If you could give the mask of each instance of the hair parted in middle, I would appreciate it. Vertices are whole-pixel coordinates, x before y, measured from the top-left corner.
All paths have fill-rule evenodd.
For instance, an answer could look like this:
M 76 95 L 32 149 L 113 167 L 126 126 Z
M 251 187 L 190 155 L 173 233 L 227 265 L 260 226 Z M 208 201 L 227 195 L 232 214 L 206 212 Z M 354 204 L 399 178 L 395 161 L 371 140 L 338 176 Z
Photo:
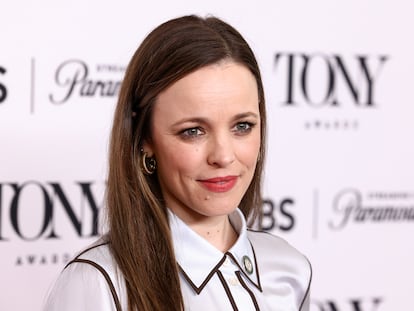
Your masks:
M 115 114 L 111 137 L 108 182 L 106 195 L 109 226 L 108 239 L 111 250 L 125 279 L 128 298 L 128 310 L 184 310 L 177 265 L 175 259 L 165 206 L 156 173 L 151 175 L 146 174 L 141 170 L 142 156 L 141 151 L 144 141 L 151 141 L 152 110 L 159 94 L 181 78 L 203 67 L 225 61 L 231 61 L 244 66 L 250 70 L 257 83 L 260 118 L 261 144 L 255 172 L 252 181 L 238 206 L 246 217 L 253 219 L 259 214 L 261 207 L 261 180 L 265 151 L 266 120 L 264 92 L 258 65 L 251 48 L 236 29 L 216 17 L 202 18 L 192 15 L 170 20 L 154 29 L 144 40 L 133 56 L 127 68 L 120 92 Z

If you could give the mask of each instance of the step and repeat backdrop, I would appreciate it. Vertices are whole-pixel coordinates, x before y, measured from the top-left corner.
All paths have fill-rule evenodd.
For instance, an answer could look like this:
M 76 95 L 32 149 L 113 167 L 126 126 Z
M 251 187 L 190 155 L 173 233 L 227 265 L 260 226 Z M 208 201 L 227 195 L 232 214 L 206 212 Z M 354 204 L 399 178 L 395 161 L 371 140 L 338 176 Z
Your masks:
M 414 5 L 408 1 L 229 1 L 213 0 L 196 3 L 192 1 L 54 1 L 4 0 L 0 13 L 0 311 L 41 310 L 47 291 L 67 261 L 80 249 L 93 242 L 104 229 L 104 196 L 107 161 L 108 138 L 119 87 L 128 61 L 145 35 L 156 26 L 170 18 L 193 13 L 201 15 L 213 14 L 234 25 L 245 37 L 256 53 L 264 78 L 268 115 L 268 152 L 264 186 L 263 225 L 266 230 L 283 237 L 303 252 L 312 261 L 313 271 L 311 311 L 414 311 L 412 295 L 414 274 L 414 142 L 414 45 L 411 39 L 414 22 L 412 15 Z

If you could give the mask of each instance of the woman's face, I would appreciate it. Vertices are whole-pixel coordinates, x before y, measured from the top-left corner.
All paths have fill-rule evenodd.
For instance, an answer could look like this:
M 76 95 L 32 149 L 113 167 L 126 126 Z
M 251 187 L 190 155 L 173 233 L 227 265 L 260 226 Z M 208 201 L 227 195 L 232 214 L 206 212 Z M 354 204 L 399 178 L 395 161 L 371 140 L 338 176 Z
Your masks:
M 254 77 L 248 69 L 242 65 L 227 61 L 202 68 L 177 81 L 159 95 L 154 106 L 152 124 L 152 139 L 144 144 L 144 150 L 151 156 L 155 156 L 157 163 L 157 172 L 162 192 L 167 206 L 184 221 L 190 224 L 208 217 L 218 217 L 229 214 L 238 206 L 252 179 L 258 158 L 260 143 L 260 120 L 257 85 Z

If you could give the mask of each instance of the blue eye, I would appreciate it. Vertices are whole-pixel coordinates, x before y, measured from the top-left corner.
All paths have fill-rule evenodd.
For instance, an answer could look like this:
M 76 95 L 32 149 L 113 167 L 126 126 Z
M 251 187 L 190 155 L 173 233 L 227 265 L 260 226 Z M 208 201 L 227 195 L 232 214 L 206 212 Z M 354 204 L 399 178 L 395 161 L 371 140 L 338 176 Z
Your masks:
M 241 134 L 250 132 L 255 125 L 256 124 L 254 124 L 250 122 L 240 122 L 238 123 L 237 123 L 234 130 L 237 132 L 241 133 L 243 133 Z
M 195 138 L 204 134 L 204 133 L 199 127 L 195 127 L 193 128 L 189 128 L 184 130 L 180 132 L 180 136 L 184 137 L 185 138 Z

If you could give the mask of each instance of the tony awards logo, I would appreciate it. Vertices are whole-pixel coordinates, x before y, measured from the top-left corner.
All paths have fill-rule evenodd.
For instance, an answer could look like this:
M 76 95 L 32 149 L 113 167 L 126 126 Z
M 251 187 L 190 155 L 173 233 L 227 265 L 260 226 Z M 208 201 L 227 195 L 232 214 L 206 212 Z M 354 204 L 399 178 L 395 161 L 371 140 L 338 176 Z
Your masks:
M 349 102 L 358 107 L 373 107 L 377 104 L 375 96 L 380 78 L 385 64 L 389 57 L 385 55 L 374 56 L 360 55 L 345 58 L 344 56 L 337 54 L 333 54 L 315 53 L 311 54 L 301 53 L 284 53 L 280 52 L 275 54 L 274 61 L 274 66 L 277 74 L 283 82 L 285 91 L 280 100 L 283 105 L 293 107 L 301 104 L 305 104 L 312 107 L 339 107 Z
M 52 182 L 26 181 L 21 183 L 13 182 L 4 182 L 0 183 L 0 243 L 16 239 L 27 241 L 32 241 L 52 239 L 61 239 L 63 236 L 63 231 L 68 232 L 72 232 L 75 237 L 84 238 L 94 237 L 98 235 L 98 219 L 101 208 L 96 198 L 93 190 L 94 186 L 94 182 L 76 182 L 74 186 L 71 190 L 76 190 L 76 196 L 71 197 L 62 185 L 58 182 Z

